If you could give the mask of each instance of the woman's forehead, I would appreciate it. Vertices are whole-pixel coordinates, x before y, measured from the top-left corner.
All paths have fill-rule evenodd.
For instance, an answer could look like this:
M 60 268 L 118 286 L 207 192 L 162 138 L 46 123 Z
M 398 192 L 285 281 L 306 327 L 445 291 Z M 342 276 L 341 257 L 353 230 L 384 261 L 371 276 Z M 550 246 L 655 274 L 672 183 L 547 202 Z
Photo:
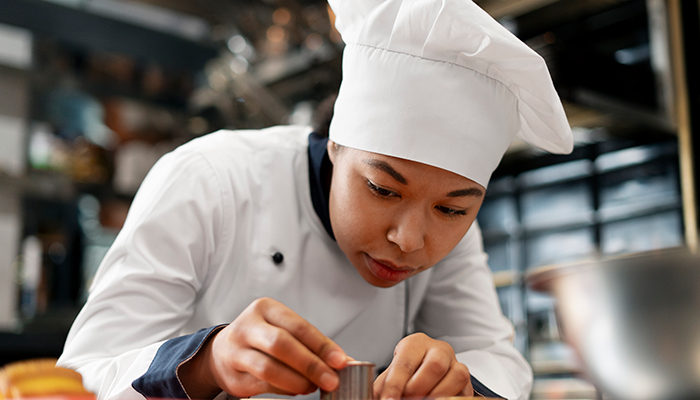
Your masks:
M 378 170 L 392 176 L 398 181 L 404 180 L 406 184 L 410 184 L 411 178 L 415 180 L 426 179 L 436 180 L 444 184 L 451 186 L 460 186 L 464 188 L 478 188 L 483 191 L 484 188 L 479 184 L 468 178 L 448 170 L 442 168 L 419 162 L 393 156 L 351 148 L 346 148 L 351 152 L 352 156 L 353 162 L 361 164 L 369 168 Z

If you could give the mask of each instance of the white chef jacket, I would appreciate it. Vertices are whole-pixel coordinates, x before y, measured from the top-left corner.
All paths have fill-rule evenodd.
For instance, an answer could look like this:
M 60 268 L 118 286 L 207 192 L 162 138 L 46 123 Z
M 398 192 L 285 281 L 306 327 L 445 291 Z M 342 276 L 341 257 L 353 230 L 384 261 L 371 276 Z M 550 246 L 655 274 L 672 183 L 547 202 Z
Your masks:
M 146 372 L 160 346 L 166 341 L 208 327 L 231 322 L 255 299 L 268 296 L 285 304 L 341 346 L 350 357 L 384 366 L 390 364 L 394 348 L 403 335 L 404 325 L 451 344 L 459 361 L 468 367 L 472 375 L 494 392 L 509 399 L 525 399 L 529 395 L 532 379 L 531 368 L 511 343 L 513 328 L 501 312 L 476 223 L 449 255 L 431 268 L 391 288 L 372 287 L 359 274 L 327 232 L 312 205 L 307 154 L 309 127 L 284 126 L 261 130 L 221 131 L 194 140 L 166 155 L 152 168 L 136 195 L 124 225 L 97 272 L 86 303 L 71 328 L 59 365 L 77 370 L 83 377 L 85 387 L 103 399 L 144 399 L 131 384 Z M 284 260 L 277 265 L 270 256 L 280 252 Z

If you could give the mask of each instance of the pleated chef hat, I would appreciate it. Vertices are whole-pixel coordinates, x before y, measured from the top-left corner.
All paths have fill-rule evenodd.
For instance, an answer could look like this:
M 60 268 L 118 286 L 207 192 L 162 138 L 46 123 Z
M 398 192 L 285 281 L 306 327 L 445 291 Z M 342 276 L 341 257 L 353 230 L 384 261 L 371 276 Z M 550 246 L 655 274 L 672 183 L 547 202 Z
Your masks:
M 344 146 L 425 163 L 465 176 L 485 187 L 503 155 L 516 136 L 546 151 L 557 153 L 572 152 L 573 138 L 561 102 L 554 88 L 544 60 L 470 0 L 328 0 L 336 16 L 336 26 L 346 45 L 343 56 L 343 79 L 336 103 L 329 134 L 331 140 Z

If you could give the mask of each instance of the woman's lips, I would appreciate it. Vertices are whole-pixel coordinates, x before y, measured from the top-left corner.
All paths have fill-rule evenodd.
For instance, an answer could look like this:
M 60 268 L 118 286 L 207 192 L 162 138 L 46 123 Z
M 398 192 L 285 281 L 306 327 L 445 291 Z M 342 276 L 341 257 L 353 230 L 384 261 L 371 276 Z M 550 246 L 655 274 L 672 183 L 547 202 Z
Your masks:
M 414 269 L 409 267 L 400 267 L 396 266 L 390 262 L 382 260 L 377 260 L 365 253 L 365 258 L 370 271 L 375 277 L 386 281 L 399 282 L 409 277 L 414 271 Z

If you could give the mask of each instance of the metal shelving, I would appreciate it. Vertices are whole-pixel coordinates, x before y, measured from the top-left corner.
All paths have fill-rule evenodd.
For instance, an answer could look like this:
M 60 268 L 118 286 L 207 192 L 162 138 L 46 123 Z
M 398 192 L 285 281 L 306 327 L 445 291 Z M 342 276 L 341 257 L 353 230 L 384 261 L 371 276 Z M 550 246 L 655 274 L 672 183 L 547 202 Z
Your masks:
M 561 341 L 554 314 L 554 301 L 546 294 L 533 292 L 527 288 L 525 281 L 527 275 L 551 265 L 613 256 L 654 249 L 680 246 L 684 244 L 680 195 L 677 142 L 671 137 L 662 142 L 631 145 L 611 138 L 604 142 L 578 149 L 579 159 L 567 158 L 564 162 L 556 163 L 556 158 L 550 159 L 552 164 L 544 166 L 534 160 L 520 160 L 521 170 L 515 173 L 495 176 L 478 217 L 484 233 L 484 242 L 504 313 L 512 320 L 516 330 L 516 343 L 529 358 L 537 375 L 577 374 L 581 371 Z M 528 165 L 538 164 L 536 168 L 528 169 Z

